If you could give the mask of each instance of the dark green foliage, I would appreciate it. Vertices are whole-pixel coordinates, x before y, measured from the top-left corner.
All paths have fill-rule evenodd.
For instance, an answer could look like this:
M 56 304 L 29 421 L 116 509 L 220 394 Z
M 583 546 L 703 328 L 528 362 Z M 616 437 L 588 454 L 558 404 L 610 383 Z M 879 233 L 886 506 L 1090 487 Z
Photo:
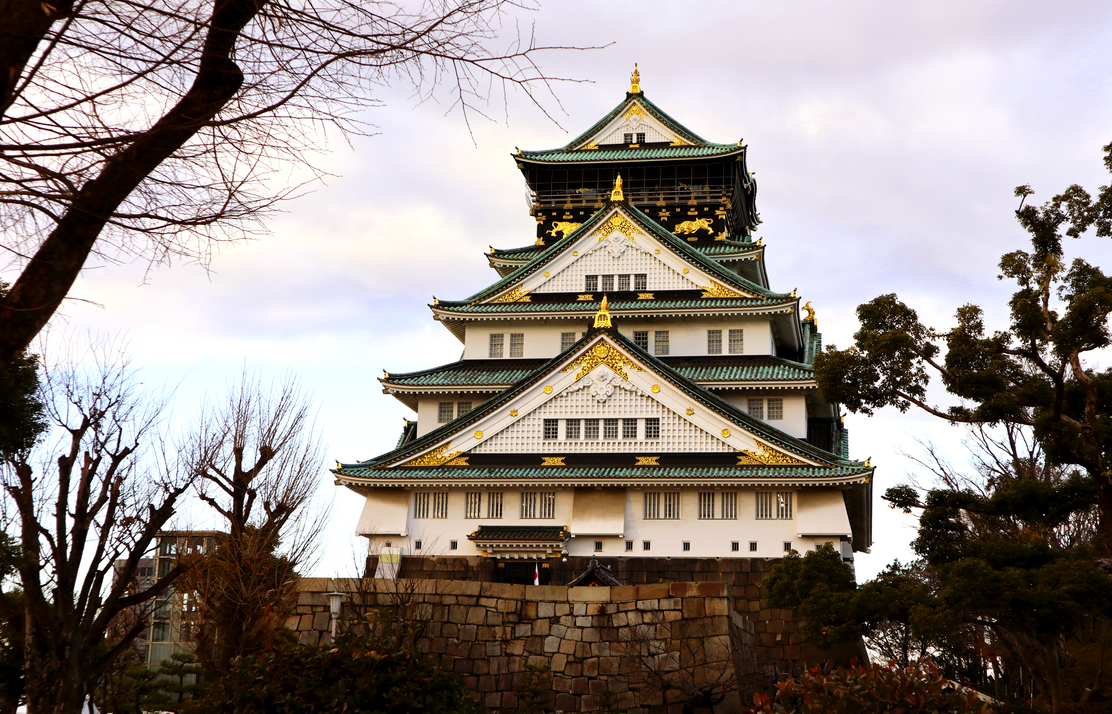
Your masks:
M 519 710 L 525 714 L 539 714 L 553 710 L 553 693 L 551 687 L 550 667 L 546 665 L 525 664 L 527 676 L 518 690 Z
M 198 659 L 195 655 L 187 653 L 174 653 L 169 660 L 164 660 L 154 672 L 156 691 L 145 699 L 144 708 L 149 711 L 181 712 L 186 708 L 189 699 L 201 696 L 207 688 L 204 679 L 204 670 L 198 663 Z
M 28 451 L 46 428 L 44 406 L 37 396 L 39 383 L 38 374 L 38 357 L 24 352 L 15 358 L 7 369 L 0 369 L 0 454 L 5 456 Z M 8 286 L 0 280 L 0 300 L 6 295 Z
M 771 607 L 791 609 L 804 620 L 801 632 L 808 642 L 825 649 L 841 642 L 849 641 L 860 635 L 862 630 L 854 615 L 854 597 L 857 589 L 852 570 L 829 542 L 803 556 L 795 551 L 790 552 L 762 583 L 763 591 Z
M 283 642 L 257 656 L 244 657 L 234 664 L 228 674 L 211 684 L 204 695 L 189 702 L 185 711 L 201 714 L 302 714 L 306 712 L 344 712 L 348 714 L 407 714 L 414 712 L 433 714 L 478 714 L 482 710 L 470 697 L 462 683 L 451 674 L 421 660 L 418 652 L 383 653 L 370 648 L 360 640 L 348 637 L 331 646 L 311 647 L 291 642 Z
M 825 672 L 816 667 L 798 678 L 791 678 L 780 682 L 774 698 L 764 695 L 756 695 L 752 714 L 880 714 L 890 712 L 905 712 L 909 714 L 954 714 L 969 713 L 991 714 L 993 710 L 986 701 L 979 700 L 969 689 L 958 689 L 932 664 L 892 668 L 877 666 L 867 669 L 859 665 Z

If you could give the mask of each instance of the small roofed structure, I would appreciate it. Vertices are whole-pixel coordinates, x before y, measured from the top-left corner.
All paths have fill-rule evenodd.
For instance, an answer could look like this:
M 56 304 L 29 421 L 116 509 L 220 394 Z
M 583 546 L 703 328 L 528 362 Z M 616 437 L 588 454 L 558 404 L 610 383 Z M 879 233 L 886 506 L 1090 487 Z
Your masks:
M 568 587 L 589 586 L 595 587 L 604 586 L 621 586 L 622 584 L 608 567 L 600 565 L 597 560 L 592 559 L 587 569 L 568 584 Z

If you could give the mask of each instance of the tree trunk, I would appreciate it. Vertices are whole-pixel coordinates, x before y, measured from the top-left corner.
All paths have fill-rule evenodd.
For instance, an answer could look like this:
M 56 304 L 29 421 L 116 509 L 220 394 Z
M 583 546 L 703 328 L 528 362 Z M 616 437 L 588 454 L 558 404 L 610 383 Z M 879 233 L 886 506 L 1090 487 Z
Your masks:
M 1112 475 L 1106 474 L 1097 474 L 1093 476 L 1098 486 L 1098 496 L 1097 500 L 1099 514 L 1097 528 L 1100 539 L 1104 547 L 1106 557 L 1112 557 Z
M 36 625 L 34 616 L 28 607 L 25 640 L 25 693 L 28 711 L 37 714 L 80 714 L 86 696 L 86 685 L 80 676 L 75 649 L 80 646 L 72 641 L 62 645 L 62 651 L 55 651 L 48 639 Z

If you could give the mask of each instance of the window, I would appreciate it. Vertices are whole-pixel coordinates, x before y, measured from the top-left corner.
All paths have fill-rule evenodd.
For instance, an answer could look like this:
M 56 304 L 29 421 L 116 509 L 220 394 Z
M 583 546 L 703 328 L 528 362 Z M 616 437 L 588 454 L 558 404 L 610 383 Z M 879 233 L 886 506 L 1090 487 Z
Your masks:
M 465 499 L 465 518 L 472 519 L 476 519 L 481 517 L 481 506 L 482 496 L 481 492 L 467 492 Z
M 458 548 L 458 541 L 454 540 L 450 540 L 450 547 L 449 545 L 450 550 L 457 550 Z
M 744 350 L 743 329 L 730 329 L 728 334 L 729 340 L 729 354 L 743 354 Z
M 643 551 L 650 551 L 651 549 L 651 541 L 643 541 L 642 543 Z
M 448 492 L 445 491 L 441 492 L 433 492 L 432 507 L 432 513 L 431 517 L 435 519 L 443 519 L 447 518 L 448 502 Z
M 637 419 L 622 419 L 622 439 L 637 440 Z
M 554 519 L 555 492 L 523 492 L 521 504 L 521 519 Z
M 756 419 L 764 420 L 764 399 L 756 399 L 750 398 L 747 403 L 749 415 Z
M 634 134 L 632 133 L 623 133 L 623 142 L 627 144 L 635 143 L 633 142 Z
M 731 552 L 739 552 L 740 550 L 740 543 L 738 542 L 731 542 Z
M 634 331 L 633 335 L 635 345 L 643 350 L 648 351 L 649 347 L 648 331 Z
M 589 292 L 593 292 L 598 290 L 598 275 L 585 275 L 585 290 Z
M 580 427 L 581 421 L 578 419 L 571 419 L 566 420 L 565 429 L 565 440 L 579 440 L 581 432 Z
M 559 423 L 557 419 L 544 419 L 543 424 L 543 438 L 546 440 L 554 440 L 558 438 L 558 429 Z
M 599 419 L 586 419 L 584 422 L 584 440 L 599 440 Z
M 634 542 L 632 541 L 626 541 L 625 544 L 625 551 L 629 552 L 634 550 Z
M 150 640 L 153 642 L 165 642 L 169 641 L 169 635 L 170 623 L 164 621 L 162 622 L 156 622 L 152 623 Z
M 778 519 L 783 520 L 792 519 L 792 492 L 757 492 L 756 497 L 756 519 Z
M 574 332 L 561 332 L 561 352 L 565 351 L 575 344 L 576 340 L 576 336 Z
M 645 142 L 646 132 L 636 132 L 636 143 L 640 144 Z
M 457 414 L 461 416 L 466 413 L 472 410 L 472 402 L 468 401 L 464 402 L 459 402 L 457 406 Z
M 713 329 L 707 331 L 707 353 L 710 355 L 722 354 L 722 329 Z
M 654 355 L 669 355 L 669 331 L 661 331 L 659 330 L 654 332 Z
M 603 542 L 601 541 L 595 541 L 594 544 L 594 552 L 602 552 L 603 548 Z
M 603 438 L 609 440 L 618 439 L 618 419 L 603 419 Z
M 749 552 L 757 552 L 758 547 L 757 549 L 758 543 L 755 541 L 751 541 L 753 542 L 749 542 Z
M 429 509 L 430 493 L 426 492 L 418 492 L 414 494 L 414 519 L 424 519 L 429 517 Z
M 644 492 L 644 516 L 645 520 L 668 519 L 679 519 L 680 492 Z
M 689 541 L 683 541 L 682 544 L 682 549 L 685 553 L 690 551 L 690 545 L 691 545 Z
M 614 275 L 602 275 L 600 278 L 600 290 L 604 292 L 613 291 L 614 287 Z
M 634 284 L 634 290 L 647 290 L 647 274 L 634 274 L 633 278 Z
M 414 546 L 415 550 L 421 550 L 423 545 L 422 540 L 417 540 L 414 542 Z
M 489 358 L 503 358 L 504 338 L 504 334 L 489 334 Z
M 647 418 L 645 421 L 645 439 L 660 439 L 660 418 Z
M 620 291 L 626 291 L 630 290 L 630 275 L 626 274 L 627 275 L 617 275 L 617 289 Z
M 454 403 L 450 402 L 440 402 L 438 405 L 438 423 L 446 423 L 451 421 L 454 417 Z
M 680 492 L 664 492 L 664 519 L 680 519 Z
M 646 492 L 643 494 L 644 500 L 644 520 L 660 519 L 660 493 L 656 492 Z
M 509 358 L 519 358 L 523 357 L 524 333 L 512 333 L 510 336 L 510 343 Z
M 721 494 L 721 511 L 720 518 L 725 519 L 737 520 L 737 492 L 725 492 Z
M 792 551 L 792 543 L 790 542 L 784 542 L 783 545 L 784 552 L 788 552 Z
M 783 420 L 783 398 L 769 398 L 767 401 L 767 416 L 768 420 Z
M 488 494 L 487 503 L 487 519 L 501 519 L 503 508 L 503 494 L 500 492 L 493 492 Z
M 711 492 L 700 492 L 698 495 L 698 518 L 702 520 L 714 519 L 715 505 L 715 493 Z

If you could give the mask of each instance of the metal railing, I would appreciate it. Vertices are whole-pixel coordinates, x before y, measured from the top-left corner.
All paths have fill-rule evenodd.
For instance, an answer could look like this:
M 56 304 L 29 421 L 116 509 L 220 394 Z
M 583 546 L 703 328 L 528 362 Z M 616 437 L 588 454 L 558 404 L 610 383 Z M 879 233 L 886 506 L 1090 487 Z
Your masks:
M 624 197 L 633 204 L 649 205 L 657 203 L 702 205 L 708 203 L 726 204 L 732 202 L 734 187 L 725 185 L 693 186 L 638 188 L 624 188 Z M 571 191 L 541 191 L 529 192 L 528 199 L 530 208 L 558 208 L 582 206 L 592 206 L 609 201 L 610 190 L 581 188 Z

